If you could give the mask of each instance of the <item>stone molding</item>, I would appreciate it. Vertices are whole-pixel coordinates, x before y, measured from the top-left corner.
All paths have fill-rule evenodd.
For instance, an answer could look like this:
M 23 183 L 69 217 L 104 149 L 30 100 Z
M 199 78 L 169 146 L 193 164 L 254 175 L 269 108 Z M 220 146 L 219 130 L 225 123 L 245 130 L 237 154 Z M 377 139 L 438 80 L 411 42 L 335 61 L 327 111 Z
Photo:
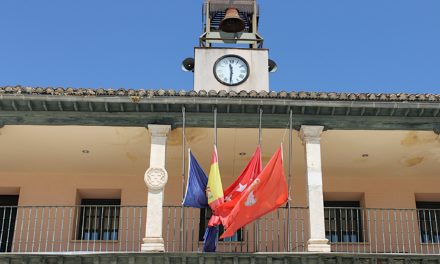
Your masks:
M 302 139 L 303 144 L 309 144 L 307 143 L 316 144 L 320 144 L 321 140 L 321 135 L 324 129 L 324 126 L 301 126 L 300 135 L 301 141 Z
M 168 134 L 171 130 L 171 126 L 169 125 L 155 125 L 149 124 L 148 126 L 148 130 L 152 138 L 153 137 L 167 137 Z
M 325 239 L 311 239 L 307 242 L 307 246 L 308 252 L 316 252 L 327 253 L 331 252 L 331 247 L 329 243 L 329 240 Z
M 168 174 L 167 172 L 164 168 L 152 167 L 146 171 L 144 178 L 144 180 L 149 190 L 162 190 L 166 184 L 168 180 Z
M 360 264 L 383 263 L 412 263 L 416 264 L 429 263 L 439 263 L 438 255 L 420 254 L 394 254 L 378 253 L 374 254 L 338 253 L 291 253 L 287 252 L 271 253 L 261 253 L 256 254 L 248 253 L 235 254 L 231 253 L 213 253 L 207 254 L 183 252 L 169 253 L 101 253 L 96 252 L 88 254 L 82 253 L 62 253 L 44 254 L 35 252 L 32 254 L 20 254 L 14 253 L 0 254 L 0 263 L 38 263 L 61 264 L 91 263 L 98 264 L 111 263 L 115 264 L 140 263 L 168 264 L 205 263 L 231 263 L 238 264 L 261 263 L 278 263 L 301 264 L 334 263 L 355 263 Z

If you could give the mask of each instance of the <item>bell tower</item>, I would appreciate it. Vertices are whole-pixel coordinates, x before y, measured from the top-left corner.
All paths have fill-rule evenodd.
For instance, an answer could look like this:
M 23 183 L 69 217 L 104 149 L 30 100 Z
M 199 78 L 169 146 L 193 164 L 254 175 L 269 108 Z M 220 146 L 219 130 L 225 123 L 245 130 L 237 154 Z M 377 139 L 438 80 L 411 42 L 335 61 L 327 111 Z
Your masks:
M 237 91 L 269 91 L 269 72 L 276 72 L 277 65 L 269 57 L 269 51 L 263 48 L 263 38 L 258 34 L 259 16 L 259 7 L 256 0 L 205 0 L 203 7 L 203 27 L 204 31 L 199 40 L 199 47 L 195 47 L 194 59 L 190 58 L 184 60 L 182 67 L 185 71 L 194 71 L 194 90 Z

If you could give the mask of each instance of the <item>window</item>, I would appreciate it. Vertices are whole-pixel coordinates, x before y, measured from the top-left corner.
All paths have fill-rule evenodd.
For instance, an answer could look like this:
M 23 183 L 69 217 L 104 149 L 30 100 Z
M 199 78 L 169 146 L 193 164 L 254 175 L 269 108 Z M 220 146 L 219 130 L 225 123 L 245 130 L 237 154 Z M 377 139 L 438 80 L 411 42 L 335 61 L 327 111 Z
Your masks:
M 212 212 L 210 208 L 206 209 L 201 209 L 200 212 L 199 234 L 199 241 L 204 241 L 203 237 L 209 221 L 212 215 Z M 239 242 L 243 241 L 243 229 L 239 229 L 233 236 L 228 238 L 222 239 L 219 241 L 232 242 Z M 219 230 L 219 235 L 220 235 L 224 232 L 224 228 L 221 224 Z
M 15 195 L 0 195 L 0 252 L 11 252 L 13 241 L 17 211 L 18 199 L 19 197 Z
M 421 240 L 422 243 L 440 243 L 440 202 L 416 202 L 416 205 L 418 213 L 418 217 Z
M 325 210 L 325 222 L 326 238 L 332 243 L 355 243 L 364 242 L 363 237 L 363 219 L 359 201 L 330 201 L 324 202 Z
M 77 240 L 118 240 L 118 236 L 120 205 L 120 199 L 82 199 L 79 216 L 77 236 Z

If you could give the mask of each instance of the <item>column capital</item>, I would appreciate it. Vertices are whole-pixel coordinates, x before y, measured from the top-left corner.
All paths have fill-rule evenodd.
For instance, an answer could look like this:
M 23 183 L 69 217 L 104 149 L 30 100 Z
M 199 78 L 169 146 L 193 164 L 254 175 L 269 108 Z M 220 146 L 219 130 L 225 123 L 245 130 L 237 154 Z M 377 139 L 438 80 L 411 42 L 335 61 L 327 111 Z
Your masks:
M 148 130 L 152 137 L 167 137 L 167 135 L 171 130 L 171 126 L 169 125 L 163 125 L 149 124 L 148 126 Z
M 300 137 L 304 144 L 309 143 L 313 143 L 317 144 L 320 143 L 321 137 L 321 135 L 324 129 L 324 126 L 312 126 L 302 125 L 300 131 Z

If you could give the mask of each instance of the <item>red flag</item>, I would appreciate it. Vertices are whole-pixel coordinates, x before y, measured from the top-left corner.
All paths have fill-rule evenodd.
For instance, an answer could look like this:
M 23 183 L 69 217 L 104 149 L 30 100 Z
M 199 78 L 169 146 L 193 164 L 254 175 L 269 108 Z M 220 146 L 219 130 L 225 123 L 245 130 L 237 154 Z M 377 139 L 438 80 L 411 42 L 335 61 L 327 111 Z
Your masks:
M 224 193 L 224 197 L 225 203 L 220 205 L 219 207 L 222 207 L 223 215 L 229 214 L 247 188 L 250 186 L 255 179 L 262 171 L 261 150 L 260 146 L 258 146 L 250 161 L 237 179 L 228 187 Z M 221 218 L 213 214 L 207 226 L 216 226 L 221 224 Z
M 226 229 L 225 233 L 220 237 L 223 238 L 232 236 L 237 230 L 258 218 L 276 209 L 288 200 L 288 188 L 286 183 L 282 161 L 282 147 L 280 147 L 274 155 L 261 173 L 246 190 L 228 215 L 224 215 L 225 210 L 218 210 L 219 215 L 224 218 L 223 224 Z
M 261 150 L 260 146 L 258 146 L 250 161 L 237 179 L 225 190 L 224 195 L 225 203 L 233 200 L 239 196 L 241 196 L 244 192 L 250 185 L 257 176 L 261 173 L 262 169 L 261 154 Z

